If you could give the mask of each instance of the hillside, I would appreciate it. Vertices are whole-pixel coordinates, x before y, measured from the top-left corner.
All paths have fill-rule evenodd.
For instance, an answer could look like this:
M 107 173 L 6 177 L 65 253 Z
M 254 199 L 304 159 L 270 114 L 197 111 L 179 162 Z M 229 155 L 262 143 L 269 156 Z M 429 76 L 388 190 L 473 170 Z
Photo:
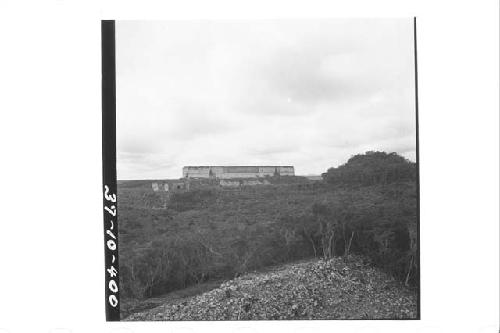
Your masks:
M 248 274 L 222 283 L 220 287 L 200 295 L 169 301 L 155 308 L 128 316 L 125 320 L 133 321 L 138 320 L 258 320 L 293 319 L 417 319 L 417 296 L 415 292 L 403 286 L 392 277 L 373 267 L 362 256 L 350 256 L 347 264 L 343 259 L 335 258 L 327 260 L 312 260 L 284 265 L 266 272 Z
M 184 297 L 205 292 L 217 286 L 221 281 L 272 267 L 304 260 L 330 259 L 359 254 L 370 260 L 370 264 L 406 286 L 418 289 L 419 277 L 417 218 L 417 187 L 414 170 L 415 165 L 393 154 L 368 153 L 354 156 L 343 166 L 327 170 L 323 181 L 312 181 L 302 177 L 269 177 L 267 185 L 243 186 L 232 188 L 218 186 L 211 180 L 200 181 L 187 189 L 171 191 L 153 191 L 150 180 L 123 181 L 118 184 L 118 203 L 121 304 L 148 303 L 150 308 L 165 295 L 175 293 Z M 125 306 L 123 314 L 140 311 L 146 307 Z
M 192 273 L 210 275 L 210 279 L 231 277 L 235 274 L 282 262 L 286 260 L 280 233 L 281 227 L 278 222 L 281 216 L 298 214 L 309 208 L 319 198 L 325 198 L 329 196 L 325 189 L 301 188 L 285 184 L 257 187 L 248 187 L 235 190 L 209 187 L 184 193 L 169 194 L 165 192 L 153 192 L 150 186 L 126 186 L 125 184 L 118 187 L 120 231 L 120 253 L 123 283 L 126 296 L 144 296 L 135 292 L 138 288 L 134 283 L 131 274 L 132 268 L 136 271 L 144 262 L 159 258 L 163 250 L 170 250 L 180 255 L 185 254 L 191 258 L 170 259 L 170 262 L 188 262 L 190 266 L 182 270 L 190 270 L 203 265 L 203 272 Z M 168 285 L 159 282 L 155 290 L 144 290 L 148 297 L 178 289 L 182 289 L 193 283 L 199 283 L 194 276 L 190 281 L 175 283 L 179 278 L 170 276 Z M 269 247 L 278 247 L 282 253 L 278 254 Z M 135 278 L 135 282 L 146 280 L 143 276 Z M 309 251 L 304 251 L 303 256 L 309 255 Z M 255 249 L 269 251 L 259 253 Z M 266 262 L 259 262 L 262 258 Z

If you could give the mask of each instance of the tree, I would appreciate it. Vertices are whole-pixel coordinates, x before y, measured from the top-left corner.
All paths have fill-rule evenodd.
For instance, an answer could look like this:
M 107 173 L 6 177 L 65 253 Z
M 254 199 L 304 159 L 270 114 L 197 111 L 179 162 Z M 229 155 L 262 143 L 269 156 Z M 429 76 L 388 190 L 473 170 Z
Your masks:
M 386 184 L 411 180 L 416 181 L 416 164 L 395 153 L 376 152 L 370 151 L 363 154 L 352 156 L 345 164 L 328 169 L 326 173 L 322 174 L 324 180 L 331 184 L 340 185 L 363 185 Z

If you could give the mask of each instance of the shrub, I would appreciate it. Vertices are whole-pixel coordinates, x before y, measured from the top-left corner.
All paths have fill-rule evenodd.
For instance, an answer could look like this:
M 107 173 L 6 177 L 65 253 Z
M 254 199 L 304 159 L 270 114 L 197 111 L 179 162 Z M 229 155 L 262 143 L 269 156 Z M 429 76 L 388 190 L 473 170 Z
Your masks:
M 352 157 L 344 164 L 336 168 L 330 168 L 322 176 L 328 183 L 338 185 L 361 185 L 388 184 L 396 182 L 416 181 L 416 164 L 395 153 L 375 152 L 371 151 L 361 155 L 356 155 Z
M 169 203 L 169 207 L 179 212 L 200 208 L 214 203 L 216 199 L 217 194 L 216 190 L 210 189 L 199 189 L 186 192 L 174 192 L 170 197 Z

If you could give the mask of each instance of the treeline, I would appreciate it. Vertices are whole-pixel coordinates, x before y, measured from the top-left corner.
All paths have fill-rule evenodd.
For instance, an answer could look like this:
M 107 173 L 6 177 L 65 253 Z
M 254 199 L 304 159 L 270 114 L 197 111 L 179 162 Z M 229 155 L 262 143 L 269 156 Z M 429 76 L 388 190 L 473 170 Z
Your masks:
M 327 183 L 339 189 L 343 196 L 336 205 L 328 206 L 320 205 L 314 208 L 310 219 L 321 225 L 319 233 L 326 237 L 331 237 L 333 243 L 339 245 L 334 248 L 337 253 L 347 254 L 351 249 L 372 259 L 375 264 L 389 271 L 398 278 L 404 281 L 406 285 L 416 285 L 419 280 L 419 270 L 417 256 L 417 225 L 418 221 L 417 202 L 417 168 L 416 164 L 395 153 L 370 151 L 352 157 L 344 164 L 336 168 L 330 168 L 322 176 Z M 366 196 L 369 192 L 365 186 L 376 186 L 383 195 L 383 201 L 378 201 Z
M 384 269 L 409 286 L 416 286 L 420 277 L 417 256 L 417 194 L 415 165 L 398 155 L 374 152 L 351 157 L 347 163 L 337 168 L 331 168 L 323 175 L 324 181 L 331 185 L 321 191 L 321 195 L 312 193 L 308 204 L 303 204 L 296 193 L 290 193 L 286 205 L 276 197 L 254 192 L 259 200 L 273 200 L 272 212 L 266 212 L 266 216 L 275 215 L 274 221 L 270 221 L 259 218 L 258 222 L 250 222 L 249 214 L 263 214 L 255 208 L 242 214 L 239 208 L 229 210 L 220 208 L 219 204 L 228 198 L 220 198 L 215 190 L 201 190 L 175 194 L 171 199 L 171 216 L 165 217 L 163 222 L 171 225 L 178 219 L 175 214 L 183 214 L 181 221 L 189 221 L 190 213 L 207 214 L 206 220 L 197 223 L 177 226 L 176 232 L 159 234 L 148 244 L 136 248 L 128 244 L 127 253 L 120 256 L 122 292 L 124 298 L 136 298 L 149 297 L 180 289 L 209 280 L 226 279 L 271 265 L 312 257 L 325 258 L 343 256 L 347 259 L 349 253 L 363 254 L 375 265 Z M 288 206 L 291 202 L 302 205 L 303 209 L 291 211 Z M 249 206 L 248 198 L 241 197 L 238 207 Z
M 376 152 L 371 151 L 361 155 L 356 155 L 352 157 L 344 164 L 336 168 L 331 168 L 321 175 L 328 183 L 336 185 L 361 185 L 390 184 L 396 182 L 415 181 L 416 177 L 416 164 L 395 153 Z
M 279 222 L 286 232 L 290 243 L 299 240 L 303 243 L 307 242 L 314 256 L 327 259 L 337 256 L 348 257 L 349 253 L 364 254 L 375 265 L 384 269 L 409 286 L 416 286 L 418 282 L 417 233 L 416 185 L 407 183 L 386 185 L 374 185 L 353 190 L 336 190 L 336 201 L 325 203 L 315 203 L 310 210 L 299 216 L 283 216 Z

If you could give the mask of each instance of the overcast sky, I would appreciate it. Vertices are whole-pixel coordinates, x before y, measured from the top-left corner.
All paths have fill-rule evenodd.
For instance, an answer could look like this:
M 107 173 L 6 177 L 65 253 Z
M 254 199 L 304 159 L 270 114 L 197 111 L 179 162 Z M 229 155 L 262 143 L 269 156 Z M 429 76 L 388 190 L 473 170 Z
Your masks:
M 118 179 L 180 178 L 184 165 L 293 165 L 297 175 L 321 174 L 330 167 L 345 163 L 350 156 L 370 150 L 395 152 L 415 161 L 415 114 L 413 36 L 413 19 L 353 19 L 252 21 L 116 21 L 117 101 L 117 165 Z

